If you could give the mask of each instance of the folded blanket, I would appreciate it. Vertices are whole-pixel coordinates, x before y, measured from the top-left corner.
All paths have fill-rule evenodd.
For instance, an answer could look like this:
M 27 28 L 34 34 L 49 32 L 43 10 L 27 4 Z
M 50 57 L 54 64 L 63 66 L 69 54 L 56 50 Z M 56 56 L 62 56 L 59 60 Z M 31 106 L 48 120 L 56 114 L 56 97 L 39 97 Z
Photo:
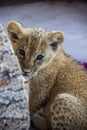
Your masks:
M 2 25 L 0 23 L 0 130 L 29 130 L 29 103 L 28 98 L 29 100 L 28 93 L 28 86 L 25 86 L 25 85 L 22 78 L 20 67 L 18 61 L 16 57 L 12 52 L 8 45 L 10 43 L 5 33 L 4 33 Z

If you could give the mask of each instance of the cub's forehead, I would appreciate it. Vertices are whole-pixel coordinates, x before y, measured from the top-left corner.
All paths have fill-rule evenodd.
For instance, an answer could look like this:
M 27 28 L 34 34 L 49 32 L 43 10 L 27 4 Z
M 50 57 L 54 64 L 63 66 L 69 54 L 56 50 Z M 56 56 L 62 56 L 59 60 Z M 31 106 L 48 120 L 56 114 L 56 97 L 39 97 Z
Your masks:
M 27 40 L 30 50 L 36 50 L 36 48 L 39 48 L 42 42 L 43 38 L 47 33 L 42 29 L 41 28 L 37 28 L 31 29 L 33 28 L 28 28 L 27 31 Z
M 39 28 L 33 28 L 35 29 L 31 28 L 28 28 L 27 30 L 28 42 L 31 44 L 38 44 L 42 41 L 43 37 L 47 34 L 43 29 Z
M 41 38 L 42 40 L 42 37 L 46 35 L 46 33 L 43 29 L 39 28 L 28 28 L 27 31 L 28 34 L 32 40 L 38 40 L 38 42 Z

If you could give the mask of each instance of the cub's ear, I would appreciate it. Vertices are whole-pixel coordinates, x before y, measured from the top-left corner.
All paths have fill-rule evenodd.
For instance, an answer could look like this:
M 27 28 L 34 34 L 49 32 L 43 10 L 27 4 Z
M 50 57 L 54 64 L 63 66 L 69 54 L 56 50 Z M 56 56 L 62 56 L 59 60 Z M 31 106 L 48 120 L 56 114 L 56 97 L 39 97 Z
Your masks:
M 7 28 L 8 33 L 9 37 L 12 42 L 17 42 L 23 35 L 23 27 L 21 26 L 22 25 L 14 21 L 12 21 L 8 23 Z
M 51 49 L 56 50 L 59 44 L 60 46 L 62 42 L 63 44 L 64 38 L 64 34 L 61 32 L 53 32 L 49 34 L 48 33 L 48 38 L 50 42 L 49 41 L 49 45 L 53 48 Z

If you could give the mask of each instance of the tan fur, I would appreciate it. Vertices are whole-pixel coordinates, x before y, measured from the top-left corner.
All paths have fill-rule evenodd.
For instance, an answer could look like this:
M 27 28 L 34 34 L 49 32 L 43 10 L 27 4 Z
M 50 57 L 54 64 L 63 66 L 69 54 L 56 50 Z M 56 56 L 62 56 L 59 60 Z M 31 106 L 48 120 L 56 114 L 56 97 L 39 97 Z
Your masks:
M 31 77 L 30 82 L 30 111 L 31 115 L 38 111 L 39 109 L 43 107 L 43 111 L 49 125 L 49 129 L 58 130 L 87 130 L 87 73 L 79 63 L 71 58 L 64 50 L 63 50 L 61 42 L 62 43 L 64 39 L 63 33 L 61 32 L 57 32 L 47 33 L 41 29 L 26 29 L 22 27 L 19 23 L 13 21 L 8 24 L 7 28 L 9 35 L 9 37 L 12 43 L 13 48 L 19 60 L 22 69 L 25 74 L 29 77 Z M 37 55 L 38 55 L 41 54 L 45 57 L 41 60 L 36 60 Z M 25 51 L 25 55 L 23 57 L 19 52 L 20 48 L 21 49 Z

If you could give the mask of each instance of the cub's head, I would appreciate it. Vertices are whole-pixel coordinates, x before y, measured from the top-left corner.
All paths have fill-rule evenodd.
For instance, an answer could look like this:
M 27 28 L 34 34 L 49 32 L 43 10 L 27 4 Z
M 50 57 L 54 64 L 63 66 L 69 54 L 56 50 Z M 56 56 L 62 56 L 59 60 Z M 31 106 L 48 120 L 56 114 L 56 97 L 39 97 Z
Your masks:
M 20 65 L 24 75 L 30 77 L 31 77 L 37 74 L 38 71 L 43 68 L 48 66 L 54 58 L 59 51 L 61 47 L 61 43 L 63 42 L 64 38 L 63 33 L 61 32 L 57 32 L 47 33 L 45 32 L 41 29 L 30 29 L 32 28 L 27 29 L 23 28 L 19 23 L 13 21 L 8 23 L 7 29 L 9 36 L 10 39 L 15 53 L 18 58 Z

